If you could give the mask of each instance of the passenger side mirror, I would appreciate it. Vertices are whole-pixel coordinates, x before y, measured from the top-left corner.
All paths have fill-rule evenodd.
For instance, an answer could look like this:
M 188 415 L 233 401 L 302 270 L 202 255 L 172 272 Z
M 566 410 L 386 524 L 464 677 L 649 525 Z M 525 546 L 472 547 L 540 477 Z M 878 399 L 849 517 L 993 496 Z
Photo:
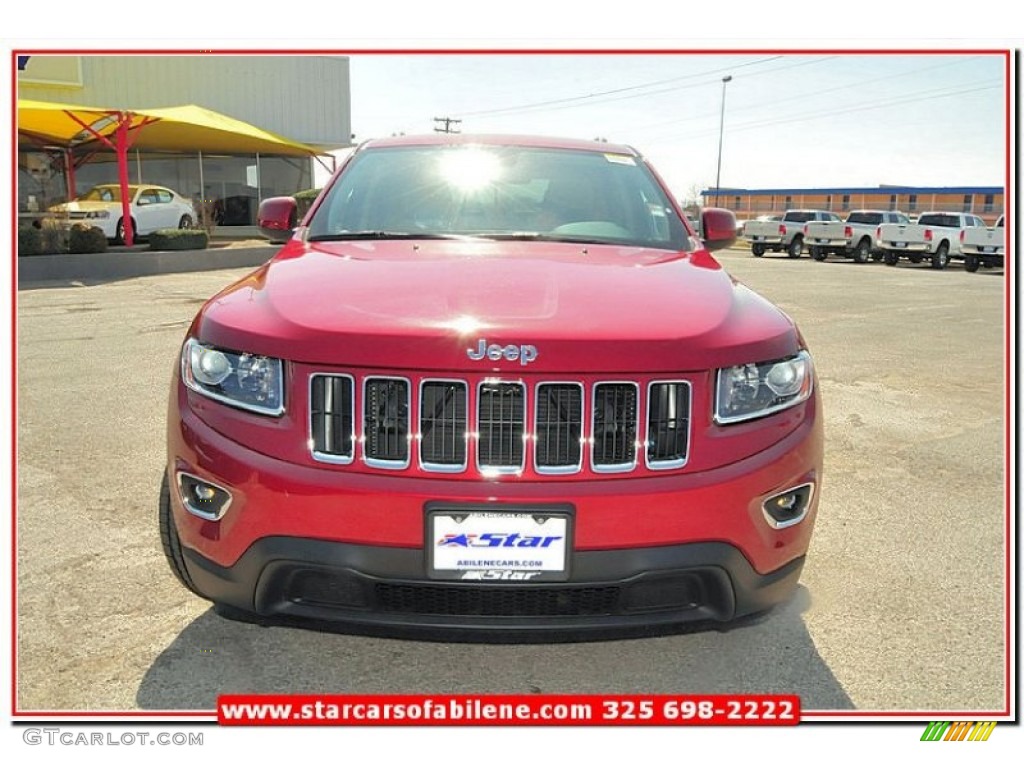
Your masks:
M 283 243 L 290 239 L 297 224 L 297 203 L 293 197 L 275 197 L 263 200 L 259 205 L 257 217 L 258 225 L 261 234 L 273 243 Z

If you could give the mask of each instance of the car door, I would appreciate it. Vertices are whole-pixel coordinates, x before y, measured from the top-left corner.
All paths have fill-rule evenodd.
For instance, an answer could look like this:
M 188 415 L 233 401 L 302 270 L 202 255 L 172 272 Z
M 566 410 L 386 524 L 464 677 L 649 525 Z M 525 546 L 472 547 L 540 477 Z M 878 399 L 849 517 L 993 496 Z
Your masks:
M 141 188 L 135 200 L 134 213 L 138 234 L 146 235 L 161 227 L 160 220 L 160 208 L 158 194 L 158 190 L 151 188 Z

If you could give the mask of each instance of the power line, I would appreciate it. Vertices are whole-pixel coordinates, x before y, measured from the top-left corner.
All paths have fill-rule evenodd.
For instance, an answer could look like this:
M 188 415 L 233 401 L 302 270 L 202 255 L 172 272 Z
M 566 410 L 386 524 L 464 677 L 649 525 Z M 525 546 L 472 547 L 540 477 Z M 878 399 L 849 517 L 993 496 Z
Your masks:
M 460 113 L 465 117 L 495 116 L 499 115 L 504 116 L 519 112 L 552 107 L 569 106 L 578 106 L 577 102 L 601 99 L 593 103 L 602 103 L 616 99 L 602 99 L 604 97 L 692 79 L 762 64 L 783 58 L 779 55 L 740 64 L 701 72 L 683 76 L 655 81 L 577 96 L 549 100 L 501 108 Z M 656 93 L 679 89 L 670 88 Z M 653 94 L 638 94 L 635 96 L 644 96 Z M 696 86 L 682 86 L 683 88 Z

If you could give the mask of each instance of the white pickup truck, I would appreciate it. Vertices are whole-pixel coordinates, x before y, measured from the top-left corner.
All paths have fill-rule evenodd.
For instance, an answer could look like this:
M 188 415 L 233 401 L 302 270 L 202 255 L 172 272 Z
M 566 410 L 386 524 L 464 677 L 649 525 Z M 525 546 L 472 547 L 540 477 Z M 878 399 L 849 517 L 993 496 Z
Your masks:
M 763 256 L 766 251 L 778 252 L 785 251 L 790 258 L 799 258 L 803 253 L 805 241 L 804 226 L 811 222 L 841 222 L 840 218 L 831 212 L 820 210 L 788 210 L 780 221 L 768 221 L 756 220 L 747 222 L 743 230 L 743 237 L 750 242 L 752 254 L 758 257 Z
M 960 248 L 965 262 L 965 269 L 969 272 L 975 272 L 982 266 L 989 268 L 1004 266 L 1005 235 L 1004 224 L 1004 216 L 1000 216 L 994 226 L 983 229 L 979 228 L 966 229 L 961 234 Z
M 867 263 L 872 256 L 879 260 L 883 255 L 876 242 L 876 236 L 879 226 L 883 224 L 909 224 L 908 216 L 896 211 L 870 210 L 857 210 L 849 213 L 845 222 L 809 222 L 805 227 L 804 238 L 814 259 L 823 262 L 830 254 L 851 258 L 858 263 Z
M 944 269 L 951 258 L 963 258 L 960 248 L 961 236 L 965 230 L 975 227 L 985 227 L 984 222 L 974 214 L 954 212 L 929 212 L 921 214 L 916 224 L 884 224 L 879 227 L 877 237 L 878 245 L 884 251 L 883 261 L 890 266 L 897 264 L 901 256 L 907 257 L 909 261 L 916 264 L 928 257 L 933 268 Z

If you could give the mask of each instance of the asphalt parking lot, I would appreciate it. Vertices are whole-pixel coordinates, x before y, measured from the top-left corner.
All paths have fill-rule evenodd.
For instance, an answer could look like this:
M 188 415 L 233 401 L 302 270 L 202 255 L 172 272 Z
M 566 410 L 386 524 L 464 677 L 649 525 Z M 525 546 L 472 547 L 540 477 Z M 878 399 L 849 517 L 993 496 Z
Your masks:
M 826 468 L 818 521 L 801 587 L 791 601 L 760 620 L 728 630 L 580 644 L 489 645 L 427 642 L 341 635 L 289 627 L 264 627 L 227 621 L 178 585 L 163 560 L 156 523 L 157 490 L 163 466 L 166 399 L 183 333 L 202 301 L 247 270 L 152 276 L 88 285 L 41 285 L 18 291 L 17 701 L 20 711 L 212 710 L 220 692 L 581 692 L 797 692 L 808 710 L 908 711 L 997 711 L 1005 703 L 1004 278 L 1001 272 L 966 273 L 959 262 L 946 269 L 752 256 L 733 249 L 719 259 L 734 276 L 776 302 L 799 323 L 817 362 L 826 413 Z

